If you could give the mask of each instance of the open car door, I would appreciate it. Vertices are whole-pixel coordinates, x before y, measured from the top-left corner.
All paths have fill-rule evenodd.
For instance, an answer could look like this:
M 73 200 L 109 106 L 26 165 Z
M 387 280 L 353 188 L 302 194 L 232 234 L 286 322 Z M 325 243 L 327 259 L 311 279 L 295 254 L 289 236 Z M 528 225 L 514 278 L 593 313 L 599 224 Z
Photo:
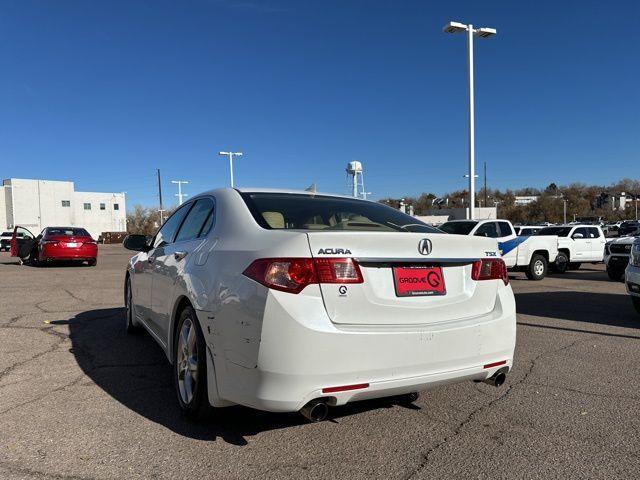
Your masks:
M 30 254 L 36 243 L 36 237 L 27 229 L 23 227 L 17 226 L 14 229 L 13 235 L 10 242 L 10 254 L 12 257 L 27 258 Z

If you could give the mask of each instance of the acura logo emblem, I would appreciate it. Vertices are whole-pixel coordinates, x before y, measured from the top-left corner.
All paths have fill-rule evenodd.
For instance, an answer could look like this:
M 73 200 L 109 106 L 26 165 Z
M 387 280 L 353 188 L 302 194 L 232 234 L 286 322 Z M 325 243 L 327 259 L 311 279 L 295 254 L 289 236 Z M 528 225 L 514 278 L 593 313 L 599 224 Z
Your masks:
M 429 255 L 432 251 L 432 241 L 427 238 L 421 239 L 418 245 L 418 250 L 420 254 L 425 255 Z

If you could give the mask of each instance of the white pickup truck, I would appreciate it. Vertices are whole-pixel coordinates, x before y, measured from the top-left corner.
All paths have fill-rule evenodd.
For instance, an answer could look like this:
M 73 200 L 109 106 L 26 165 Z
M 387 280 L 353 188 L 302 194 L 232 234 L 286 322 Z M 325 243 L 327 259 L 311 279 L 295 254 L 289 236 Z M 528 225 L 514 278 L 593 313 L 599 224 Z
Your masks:
M 546 276 L 549 264 L 555 263 L 558 252 L 558 237 L 517 236 L 512 224 L 506 220 L 453 220 L 445 223 L 439 227 L 443 231 L 451 234 L 481 236 L 497 239 L 499 249 L 506 264 L 509 269 L 524 271 L 530 280 L 541 280 Z
M 568 269 L 578 269 L 582 263 L 593 263 L 602 262 L 604 258 L 604 248 L 606 241 L 604 234 L 600 226 L 590 225 L 572 224 L 574 225 L 554 226 L 547 227 L 535 234 L 540 237 L 549 236 L 558 239 L 558 255 L 557 260 L 554 265 L 554 270 L 560 273 L 564 273 Z

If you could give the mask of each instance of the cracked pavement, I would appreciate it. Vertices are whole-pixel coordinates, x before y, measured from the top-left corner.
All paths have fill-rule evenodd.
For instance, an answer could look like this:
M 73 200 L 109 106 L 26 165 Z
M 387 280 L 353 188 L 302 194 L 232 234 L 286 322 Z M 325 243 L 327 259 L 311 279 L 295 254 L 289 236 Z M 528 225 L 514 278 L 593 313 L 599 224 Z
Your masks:
M 640 478 L 640 321 L 620 283 L 609 282 L 602 266 L 586 265 L 583 269 L 539 282 L 527 281 L 522 274 L 511 275 L 518 308 L 518 338 L 514 369 L 501 389 L 471 382 L 423 391 L 414 406 L 403 406 L 388 400 L 359 403 L 333 410 L 333 420 L 311 425 L 295 414 L 270 414 L 239 407 L 222 410 L 214 421 L 198 425 L 185 420 L 178 411 L 165 356 L 148 335 L 125 335 L 122 305 L 123 274 L 128 255 L 120 246 L 101 246 L 98 267 L 56 267 L 40 269 L 19 265 L 5 253 L 0 253 L 0 479 L 239 478 L 405 478 Z

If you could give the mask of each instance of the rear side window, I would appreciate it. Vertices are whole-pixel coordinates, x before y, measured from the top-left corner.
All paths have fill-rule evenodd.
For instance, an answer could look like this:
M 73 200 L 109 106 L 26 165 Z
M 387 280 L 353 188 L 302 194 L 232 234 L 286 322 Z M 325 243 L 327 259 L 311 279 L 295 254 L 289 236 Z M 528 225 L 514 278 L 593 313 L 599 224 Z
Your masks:
M 477 230 L 474 235 L 477 236 L 481 236 L 493 238 L 497 238 L 500 236 L 498 232 L 497 225 L 495 222 L 488 222 L 481 225 Z
M 171 215 L 157 233 L 153 243 L 153 248 L 158 248 L 167 244 L 172 243 L 175 236 L 183 220 L 191 207 L 194 203 L 189 203 L 182 206 Z
M 500 236 L 508 236 L 513 234 L 513 231 L 510 224 L 506 222 L 498 222 L 498 224 L 500 231 Z M 526 234 L 530 234 L 530 232 Z
M 175 242 L 195 239 L 202 235 L 206 234 L 211 225 L 208 220 L 213 217 L 214 204 L 212 200 L 208 198 L 197 200 L 185 219 L 176 237 Z M 205 227 L 207 228 L 205 232 Z
M 598 229 L 599 228 L 590 228 L 588 229 L 589 233 L 589 238 L 598 238 L 600 237 L 600 233 Z
M 451 234 L 464 235 L 468 235 L 473 229 L 477 225 L 477 221 L 454 221 L 452 222 L 447 222 L 440 226 L 440 229 L 445 232 Z
M 242 193 L 243 198 L 257 223 L 267 229 L 288 229 L 342 231 L 382 231 L 443 233 L 437 229 L 429 226 L 417 219 L 383 204 L 357 199 L 316 195 L 276 193 Z

